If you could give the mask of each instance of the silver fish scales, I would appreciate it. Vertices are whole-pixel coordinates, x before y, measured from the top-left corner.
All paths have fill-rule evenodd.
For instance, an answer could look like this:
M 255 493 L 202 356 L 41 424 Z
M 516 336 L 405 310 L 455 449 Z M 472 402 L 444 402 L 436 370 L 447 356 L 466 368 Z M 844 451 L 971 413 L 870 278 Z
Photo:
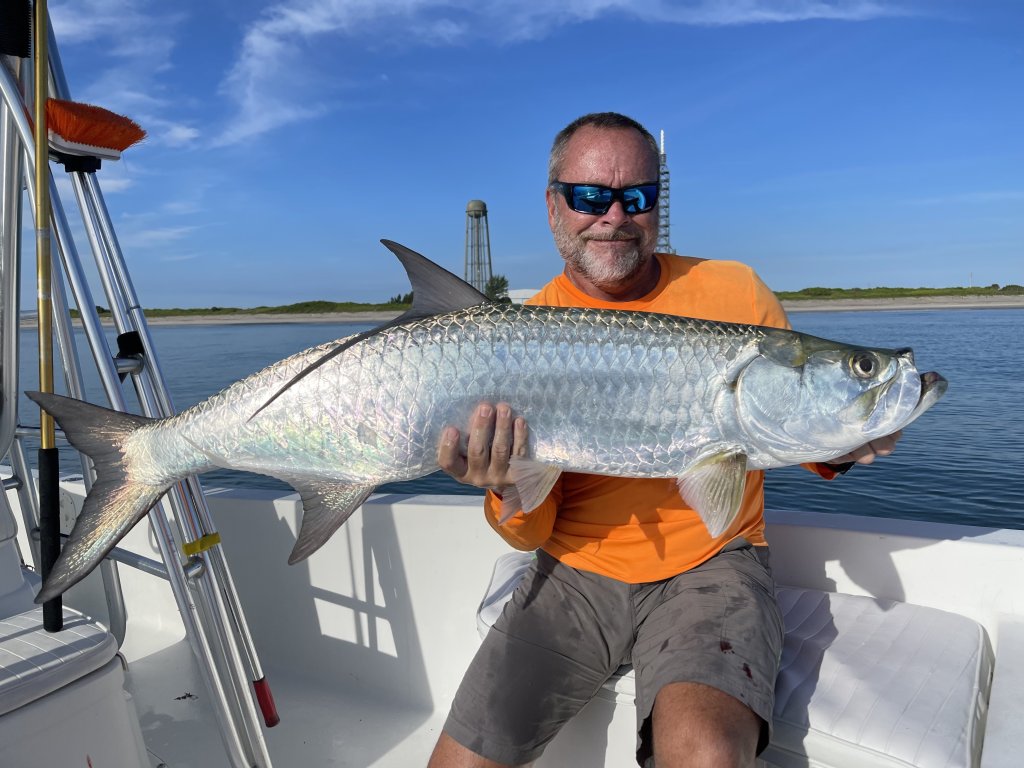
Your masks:
M 828 341 L 786 330 L 635 312 L 483 303 L 477 291 L 414 252 L 385 241 L 407 267 L 414 290 L 414 309 L 386 326 L 297 354 L 243 380 L 174 417 L 155 421 L 132 417 L 59 396 L 29 393 L 58 420 L 72 444 L 95 459 L 99 479 L 39 599 L 48 599 L 82 578 L 176 480 L 219 466 L 279 477 L 300 491 L 305 513 L 291 563 L 319 548 L 380 483 L 419 477 L 436 470 L 437 445 L 446 425 L 465 426 L 480 401 L 506 402 L 529 423 L 528 456 L 511 461 L 515 486 L 505 497 L 503 513 L 532 510 L 543 500 L 562 471 L 676 479 L 684 499 L 696 510 L 713 536 L 721 535 L 736 517 L 747 471 L 833 458 L 910 423 L 941 397 L 947 384 L 938 374 L 918 374 L 909 350 L 877 350 Z
M 738 361 L 756 353 L 759 329 L 653 314 L 488 304 L 382 331 L 330 361 L 317 378 L 300 382 L 254 418 L 249 418 L 271 393 L 341 342 L 323 345 L 276 364 L 171 419 L 136 433 L 131 440 L 149 445 L 155 463 L 185 474 L 223 466 L 274 475 L 284 471 L 375 484 L 418 477 L 438 469 L 433 459 L 441 432 L 447 424 L 465 424 L 473 408 L 483 400 L 511 402 L 531 426 L 530 454 L 537 460 L 569 470 L 646 477 L 676 476 L 680 446 L 713 429 L 711 404 Z

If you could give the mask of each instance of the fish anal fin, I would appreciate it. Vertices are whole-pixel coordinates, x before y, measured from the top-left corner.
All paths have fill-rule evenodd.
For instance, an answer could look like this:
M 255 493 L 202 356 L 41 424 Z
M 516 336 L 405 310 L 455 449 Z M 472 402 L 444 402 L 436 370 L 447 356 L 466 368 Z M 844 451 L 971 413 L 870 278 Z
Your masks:
M 540 505 L 548 495 L 563 470 L 556 466 L 542 463 L 526 458 L 513 456 L 510 461 L 510 472 L 514 485 L 504 496 L 499 524 L 504 522 L 520 509 L 525 513 L 529 513 Z
M 739 513 L 745 487 L 747 458 L 740 450 L 725 449 L 703 456 L 688 466 L 676 479 L 682 499 L 697 512 L 713 538 L 721 535 L 735 520 Z
M 322 546 L 365 500 L 374 491 L 375 485 L 337 483 L 305 479 L 298 480 L 293 478 L 285 480 L 299 492 L 303 506 L 303 516 L 296 542 L 288 560 L 288 564 L 294 564 L 305 559 Z

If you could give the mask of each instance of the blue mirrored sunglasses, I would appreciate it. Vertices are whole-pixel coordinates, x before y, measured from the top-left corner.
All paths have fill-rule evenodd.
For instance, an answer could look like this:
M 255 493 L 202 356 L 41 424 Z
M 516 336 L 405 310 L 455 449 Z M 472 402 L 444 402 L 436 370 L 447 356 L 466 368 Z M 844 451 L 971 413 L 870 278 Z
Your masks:
M 589 184 L 576 184 L 559 181 L 553 181 L 550 186 L 563 194 L 567 203 L 574 211 L 586 214 L 599 215 L 605 214 L 617 199 L 621 204 L 626 214 L 633 215 L 648 212 L 656 205 L 658 197 L 658 187 L 657 183 L 635 185 L 618 189 L 605 186 Z

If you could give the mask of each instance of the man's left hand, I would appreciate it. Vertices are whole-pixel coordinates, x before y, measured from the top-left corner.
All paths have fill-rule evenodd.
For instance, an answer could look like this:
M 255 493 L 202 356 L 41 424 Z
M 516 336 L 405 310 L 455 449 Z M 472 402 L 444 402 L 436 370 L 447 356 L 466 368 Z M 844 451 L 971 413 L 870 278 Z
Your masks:
M 843 456 L 837 457 L 825 463 L 832 465 L 838 465 L 853 462 L 860 464 L 872 464 L 877 457 L 890 455 L 895 449 L 896 444 L 902 435 L 902 431 L 898 431 L 889 435 L 873 440 Z

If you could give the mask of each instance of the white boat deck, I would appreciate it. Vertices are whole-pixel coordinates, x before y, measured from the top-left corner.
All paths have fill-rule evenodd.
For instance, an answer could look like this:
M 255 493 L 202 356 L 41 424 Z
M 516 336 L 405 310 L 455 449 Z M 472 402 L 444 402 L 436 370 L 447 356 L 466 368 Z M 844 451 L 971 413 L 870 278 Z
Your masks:
M 483 521 L 478 497 L 375 497 L 308 561 L 291 567 L 285 563 L 294 541 L 298 507 L 295 497 L 275 498 L 265 492 L 211 492 L 210 502 L 253 637 L 275 697 L 282 723 L 264 733 L 274 765 L 408 768 L 425 763 L 446 715 L 449 702 L 479 641 L 475 613 L 498 555 L 510 551 Z M 986 768 L 1019 767 L 1019 745 L 1024 733 L 1024 613 L 1024 532 L 797 513 L 771 513 L 769 532 L 777 581 L 783 584 L 908 602 L 963 614 L 983 624 L 997 656 L 982 764 Z M 228 765 L 204 683 L 198 677 L 169 588 L 162 580 L 120 566 L 130 624 L 123 653 L 128 663 L 128 683 L 154 767 L 163 762 L 174 768 Z M 610 697 L 598 697 L 555 741 L 538 766 L 630 765 L 633 746 L 633 710 Z M 105 611 L 94 576 L 68 593 L 70 603 L 104 620 Z M 147 525 L 141 524 L 121 544 L 149 557 L 157 556 Z
M 444 713 L 394 702 L 347 694 L 345 690 L 312 680 L 296 678 L 288 669 L 266 668 L 282 720 L 279 725 L 266 731 L 269 751 L 276 766 L 411 766 L 425 764 L 424 755 L 428 755 L 443 723 Z M 131 661 L 126 684 L 133 696 L 154 768 L 162 763 L 175 768 L 203 768 L 226 765 L 221 738 L 207 703 L 206 687 L 195 672 L 191 651 L 184 639 L 168 639 L 171 643 Z

